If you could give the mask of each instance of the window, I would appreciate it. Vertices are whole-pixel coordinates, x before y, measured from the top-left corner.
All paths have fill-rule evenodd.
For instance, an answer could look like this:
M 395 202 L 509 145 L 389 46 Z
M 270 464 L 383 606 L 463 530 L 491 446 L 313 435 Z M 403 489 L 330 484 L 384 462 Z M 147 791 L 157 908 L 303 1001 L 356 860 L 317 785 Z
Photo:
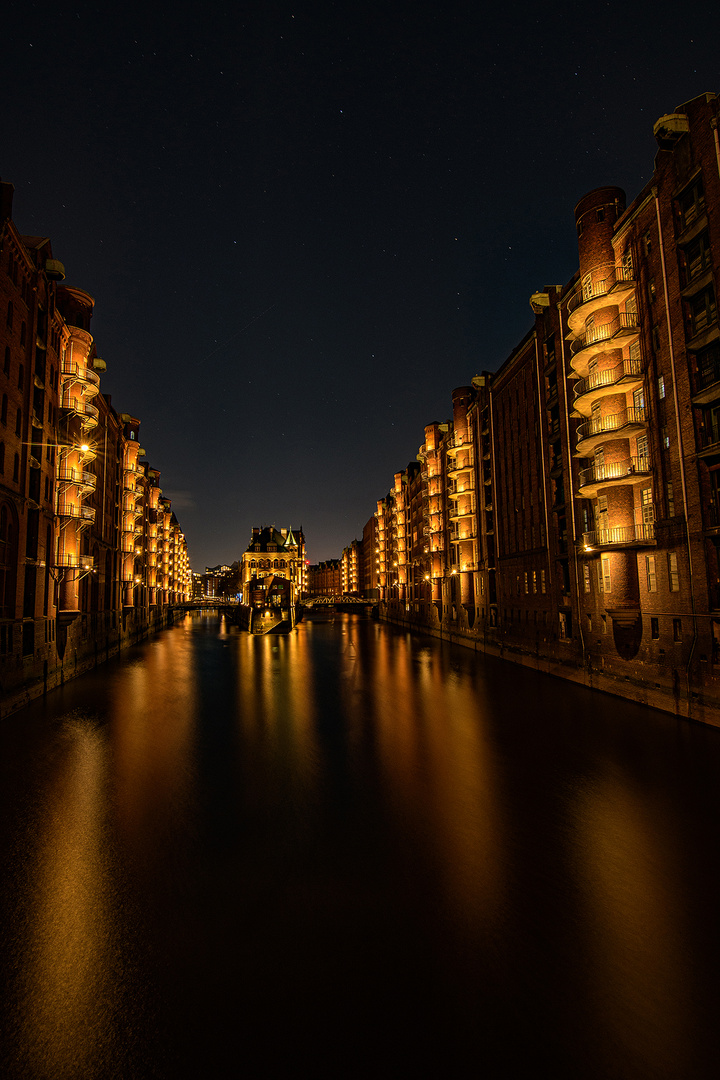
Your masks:
M 652 239 L 650 231 L 644 233 L 643 240 L 646 255 L 650 253 L 652 249 Z
M 526 596 L 529 592 L 528 576 L 528 572 L 524 572 L 524 592 Z
M 592 284 L 592 275 L 589 272 L 582 277 L 582 291 L 583 301 L 587 301 L 591 299 L 593 295 Z
M 710 285 L 687 301 L 687 312 L 688 334 L 692 337 L 701 332 L 716 321 L 717 315 L 714 287 Z
M 643 524 L 653 524 L 655 519 L 654 508 L 652 498 L 652 488 L 646 488 L 641 491 L 641 504 L 642 520 Z
M 648 471 L 649 466 L 648 459 L 648 438 L 645 434 L 637 438 L 637 447 L 638 469 L 640 471 Z
M 648 297 L 650 304 L 654 304 L 657 297 L 656 292 L 656 288 L 655 284 L 654 279 L 650 279 L 648 283 Z
M 641 346 L 639 338 L 632 342 L 629 347 L 629 359 L 635 361 L 640 361 L 642 358 Z
M 645 557 L 646 567 L 646 574 L 647 592 L 656 592 L 657 588 L 655 562 L 655 555 L 649 555 Z
M 645 406 L 644 391 L 643 387 L 638 389 L 633 392 L 633 406 L 637 413 L 643 413 Z M 642 420 L 642 417 L 638 418 Z
M 532 574 L 532 588 L 533 594 L 537 594 L 537 571 L 533 569 Z
M 8 330 L 12 330 L 13 322 L 13 306 L 10 300 L 7 307 L 6 324 Z
M 596 211 L 596 222 L 603 222 L 605 218 L 605 211 L 604 207 L 599 207 Z
M 673 517 L 675 514 L 674 491 L 672 482 L 667 482 L 666 487 L 666 493 L 668 517 Z
M 605 614 L 601 614 L 601 626 L 603 634 L 607 634 L 607 617 Z
M 650 624 L 651 622 L 651 638 L 655 640 L 659 639 L 659 619 L 656 617 L 651 617 Z
M 663 449 L 667 450 L 670 446 L 670 442 L 668 429 L 666 425 L 661 425 L 661 441 Z
M 678 561 L 676 552 L 668 552 L 668 575 L 670 591 L 679 591 L 680 586 L 679 581 Z
M 584 593 L 591 593 L 591 581 L 590 568 L 587 562 L 583 564 L 583 577 Z
M 705 209 L 705 200 L 702 179 L 700 175 L 678 198 L 677 205 L 681 229 L 685 229 L 701 216 Z
M 674 641 L 678 642 L 682 641 L 682 620 L 679 618 L 673 618 L 673 635 Z
M 610 561 L 609 556 L 602 556 L 600 562 L 600 577 L 599 582 L 601 591 L 608 593 L 611 591 Z
M 710 267 L 710 247 L 707 233 L 704 232 L 685 248 L 680 250 L 680 266 L 681 282 L 683 286 L 688 284 L 701 275 Z
M 9 376 L 10 370 L 10 349 L 8 345 L 5 349 L 4 360 L 4 365 L 3 370 L 5 375 Z
M 716 382 L 720 381 L 720 343 L 716 341 L 696 353 L 694 358 L 697 369 L 697 375 L 696 380 L 698 389 L 704 389 Z
M 662 374 L 658 376 L 658 395 L 660 400 L 665 399 L 665 390 L 664 377 Z
M 652 327 L 652 344 L 653 348 L 656 352 L 660 350 L 660 340 L 659 325 L 655 323 Z
M 546 571 L 542 568 L 540 572 L 541 586 L 541 593 L 546 594 Z

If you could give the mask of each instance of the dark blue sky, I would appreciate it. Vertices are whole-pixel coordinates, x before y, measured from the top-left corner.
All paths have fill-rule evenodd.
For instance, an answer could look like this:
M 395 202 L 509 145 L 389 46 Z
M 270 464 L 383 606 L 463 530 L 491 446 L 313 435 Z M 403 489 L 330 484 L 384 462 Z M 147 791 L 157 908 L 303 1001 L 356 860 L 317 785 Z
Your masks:
M 720 90 L 717 3 L 508 4 L 487 16 L 477 4 L 289 4 L 264 2 L 118 6 L 11 3 L 5 27 L 0 174 L 16 186 L 14 218 L 24 232 L 49 236 L 70 282 L 89 291 L 98 301 L 92 331 L 108 369 L 101 385 L 117 409 L 140 416 L 142 443 L 185 530 L 194 569 L 239 557 L 255 524 L 303 525 L 312 562 L 337 555 L 357 535 L 398 471 L 414 458 L 427 422 L 448 417 L 452 388 L 498 366 L 532 324 L 528 298 L 539 286 L 567 281 L 577 263 L 573 208 L 583 192 L 607 183 L 620 184 L 632 198 L 653 172 L 653 121 L 699 93 Z

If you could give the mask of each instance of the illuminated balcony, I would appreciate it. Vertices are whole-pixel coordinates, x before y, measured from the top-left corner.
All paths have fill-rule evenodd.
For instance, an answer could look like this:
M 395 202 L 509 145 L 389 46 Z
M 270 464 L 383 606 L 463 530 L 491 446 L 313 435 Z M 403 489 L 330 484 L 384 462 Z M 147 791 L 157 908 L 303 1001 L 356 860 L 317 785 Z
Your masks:
M 77 568 L 87 570 L 93 569 L 94 565 L 93 557 L 89 555 L 81 555 L 77 553 L 69 552 L 58 553 L 55 565 L 60 568 Z
M 595 356 L 614 348 L 621 348 L 628 339 L 639 336 L 639 325 L 637 313 L 619 313 L 611 322 L 593 328 L 571 341 L 571 364 L 574 371 L 582 377 L 587 376 L 589 361 Z
M 578 491 L 578 496 L 584 498 L 592 498 L 596 496 L 598 489 L 602 487 L 629 484 L 636 484 L 644 481 L 651 472 L 649 455 L 640 458 L 634 457 L 627 462 L 623 462 L 594 466 L 580 471 Z
M 99 417 L 99 412 L 98 408 L 87 401 L 83 401 L 78 403 L 76 411 L 80 414 L 83 425 L 88 428 L 93 428 L 98 425 Z
M 472 454 L 466 453 L 463 457 L 461 462 L 458 460 L 452 461 L 449 457 L 447 464 L 447 472 L 448 476 L 456 476 L 461 473 L 469 471 L 473 469 L 473 465 Z
M 575 333 L 579 333 L 585 325 L 585 320 L 598 309 L 609 306 L 607 298 L 615 281 L 614 273 L 610 270 L 604 279 L 597 280 L 583 287 L 579 287 L 577 292 L 571 297 L 568 303 L 568 327 Z
M 624 392 L 631 392 L 643 385 L 643 366 L 641 360 L 625 360 L 614 368 L 594 372 L 575 384 L 575 407 L 582 415 L 589 415 L 594 401 L 616 392 L 614 388 L 622 386 Z
M 451 529 L 449 538 L 451 543 L 461 543 L 467 540 L 471 540 L 476 538 L 477 532 L 474 523 L 468 520 L 463 526 L 462 533 L 455 529 Z
M 628 526 L 623 526 L 587 532 L 583 534 L 583 542 L 586 549 L 591 549 L 596 547 L 605 548 L 612 548 L 651 544 L 655 544 L 655 527 L 654 523 L 640 523 Z
M 94 490 L 97 483 L 97 477 L 88 471 L 62 464 L 60 464 L 57 469 L 56 478 L 58 483 L 69 484 L 73 484 L 87 491 Z
M 446 491 L 448 498 L 457 498 L 466 493 L 473 492 L 475 488 L 474 477 L 470 476 L 449 485 Z
M 643 431 L 647 422 L 647 413 L 645 409 L 627 408 L 614 414 L 589 420 L 578 426 L 577 433 L 576 456 L 588 456 L 595 448 L 608 440 L 608 436 L 623 438 L 628 438 Z
M 475 517 L 475 506 L 463 508 L 458 507 L 451 508 L 448 515 L 448 520 L 452 522 Z

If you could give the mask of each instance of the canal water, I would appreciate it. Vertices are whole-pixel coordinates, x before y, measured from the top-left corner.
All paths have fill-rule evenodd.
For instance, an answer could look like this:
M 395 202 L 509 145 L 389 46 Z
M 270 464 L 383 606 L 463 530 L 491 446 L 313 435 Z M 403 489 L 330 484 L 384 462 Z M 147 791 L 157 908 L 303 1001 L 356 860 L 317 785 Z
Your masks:
M 703 1080 L 718 1076 L 720 732 L 351 615 L 302 624 L 290 637 L 249 637 L 211 615 L 197 614 L 0 724 L 1 1075 L 12 1080 L 178 1077 L 551 1077 L 581 1080 Z

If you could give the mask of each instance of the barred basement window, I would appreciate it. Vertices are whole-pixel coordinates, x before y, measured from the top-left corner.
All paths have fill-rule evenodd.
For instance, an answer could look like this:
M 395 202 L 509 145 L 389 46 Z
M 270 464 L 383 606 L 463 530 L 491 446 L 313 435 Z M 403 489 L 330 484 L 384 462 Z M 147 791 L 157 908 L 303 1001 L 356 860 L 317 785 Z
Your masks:
M 647 592 L 657 592 L 655 560 L 655 555 L 648 555 L 646 558 L 646 570 Z
M 668 552 L 668 574 L 670 591 L 679 591 L 680 587 L 677 554 L 674 552 Z

